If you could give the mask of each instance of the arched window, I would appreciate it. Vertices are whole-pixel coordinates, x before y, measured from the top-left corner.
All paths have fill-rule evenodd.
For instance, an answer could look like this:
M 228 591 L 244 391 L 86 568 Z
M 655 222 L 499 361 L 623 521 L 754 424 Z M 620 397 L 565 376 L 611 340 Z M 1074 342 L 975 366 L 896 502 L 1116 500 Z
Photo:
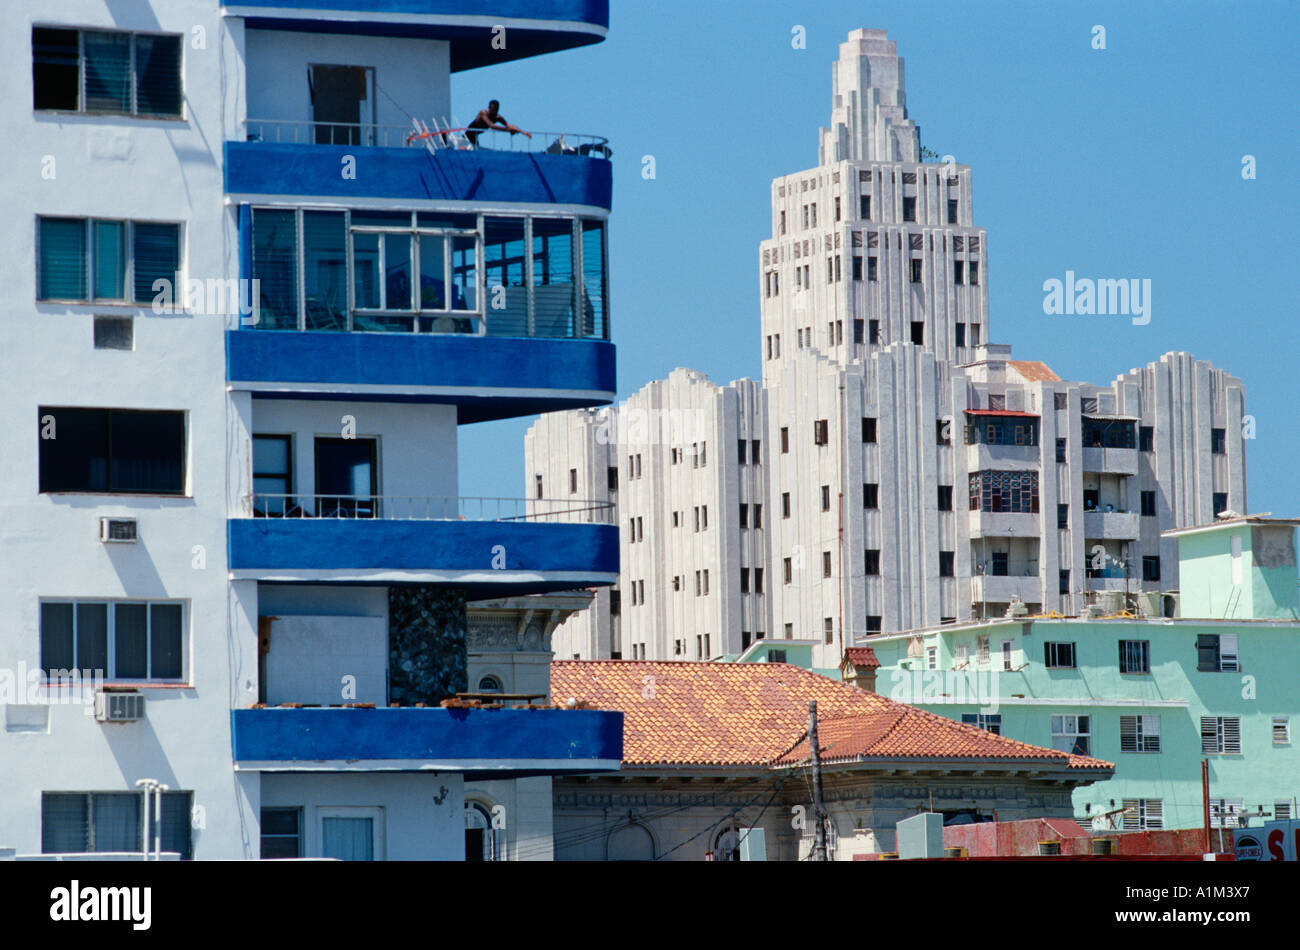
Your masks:
M 653 838 L 644 826 L 634 823 L 628 823 L 615 831 L 609 838 L 607 848 L 607 861 L 650 861 L 655 859 L 655 850 Z
M 496 832 L 492 825 L 491 815 L 486 805 L 473 801 L 465 801 L 465 858 L 467 862 L 491 861 L 498 860 Z
M 713 860 L 718 861 L 740 861 L 740 840 L 741 830 L 737 825 L 721 831 L 715 838 L 713 848 Z
M 503 688 L 502 683 L 498 677 L 492 675 L 482 676 L 479 682 L 477 691 L 481 693 L 503 693 Z

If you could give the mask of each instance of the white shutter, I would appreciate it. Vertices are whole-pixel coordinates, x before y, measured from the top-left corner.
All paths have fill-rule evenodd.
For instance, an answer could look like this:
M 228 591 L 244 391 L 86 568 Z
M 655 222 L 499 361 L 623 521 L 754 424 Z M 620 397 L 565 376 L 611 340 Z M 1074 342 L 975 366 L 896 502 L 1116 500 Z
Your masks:
M 1293 806 L 1292 800 L 1275 800 L 1273 820 L 1278 821 L 1292 820 Z
M 1272 718 L 1272 735 L 1274 744 L 1285 744 L 1290 742 L 1289 725 L 1289 717 L 1283 716 Z
M 1141 811 L 1141 799 L 1122 799 L 1122 805 L 1124 809 L 1122 816 L 1122 824 L 1123 830 L 1141 830 L 1142 824 Z
M 1161 752 L 1161 724 L 1159 715 L 1145 715 L 1141 717 L 1142 735 L 1142 752 Z
M 1222 751 L 1226 754 L 1241 754 L 1240 717 L 1224 717 L 1220 720 L 1222 732 Z
M 1219 671 L 1239 672 L 1238 635 L 1234 634 L 1225 634 L 1220 636 L 1219 649 Z
M 1136 716 L 1120 716 L 1120 744 L 1121 752 L 1135 752 L 1142 751 L 1139 746 L 1138 735 L 1138 724 L 1140 717 Z
M 1207 754 L 1214 754 L 1221 751 L 1220 738 L 1218 727 L 1218 720 L 1214 717 L 1201 717 L 1201 731 L 1202 753 Z
M 1162 805 L 1162 800 L 1158 799 L 1142 799 L 1145 808 L 1144 823 L 1146 829 L 1152 829 L 1157 830 L 1163 828 Z

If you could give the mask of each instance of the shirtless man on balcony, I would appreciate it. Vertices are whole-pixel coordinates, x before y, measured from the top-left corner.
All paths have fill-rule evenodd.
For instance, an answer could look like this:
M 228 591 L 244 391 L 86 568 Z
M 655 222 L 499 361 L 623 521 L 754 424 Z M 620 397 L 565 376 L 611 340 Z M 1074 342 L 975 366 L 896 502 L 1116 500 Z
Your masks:
M 471 130 L 477 129 L 479 130 L 494 129 L 511 132 L 511 134 L 520 133 L 531 139 L 531 134 L 509 123 L 499 113 L 499 102 L 495 99 L 490 101 L 488 108 L 480 111 L 468 127 Z M 477 142 L 480 132 L 468 131 L 467 137 L 473 147 L 477 147 Z

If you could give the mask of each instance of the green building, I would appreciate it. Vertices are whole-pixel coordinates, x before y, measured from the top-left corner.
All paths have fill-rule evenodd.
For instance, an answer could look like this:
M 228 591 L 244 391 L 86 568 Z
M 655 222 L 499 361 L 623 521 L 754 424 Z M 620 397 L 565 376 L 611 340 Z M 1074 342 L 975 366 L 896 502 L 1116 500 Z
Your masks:
M 1291 741 L 1292 718 L 1300 718 L 1300 613 L 1294 520 L 1247 515 L 1165 533 L 1178 541 L 1181 591 L 1150 595 L 1109 607 L 1090 607 L 1078 618 L 1016 616 L 1016 604 L 1005 618 L 871 636 L 858 644 L 857 654 L 868 646 L 879 664 L 874 683 L 877 693 L 1031 743 L 1090 755 L 1115 763 L 1115 777 L 1074 791 L 1076 818 L 1098 829 L 1198 828 L 1203 822 L 1201 762 L 1208 759 L 1212 827 L 1258 826 L 1270 818 L 1297 818 L 1296 796 L 1300 794 L 1300 754 Z

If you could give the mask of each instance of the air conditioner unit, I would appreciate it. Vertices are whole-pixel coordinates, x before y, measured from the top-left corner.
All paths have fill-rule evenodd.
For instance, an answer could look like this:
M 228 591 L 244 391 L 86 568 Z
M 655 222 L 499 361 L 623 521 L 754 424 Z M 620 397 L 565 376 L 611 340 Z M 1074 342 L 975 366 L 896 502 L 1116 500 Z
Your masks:
M 131 722 L 145 719 L 145 696 L 138 692 L 118 692 L 98 691 L 95 698 L 95 719 L 100 722 Z
M 100 518 L 100 541 L 106 543 L 136 542 L 138 538 L 138 522 L 134 519 L 124 519 Z

